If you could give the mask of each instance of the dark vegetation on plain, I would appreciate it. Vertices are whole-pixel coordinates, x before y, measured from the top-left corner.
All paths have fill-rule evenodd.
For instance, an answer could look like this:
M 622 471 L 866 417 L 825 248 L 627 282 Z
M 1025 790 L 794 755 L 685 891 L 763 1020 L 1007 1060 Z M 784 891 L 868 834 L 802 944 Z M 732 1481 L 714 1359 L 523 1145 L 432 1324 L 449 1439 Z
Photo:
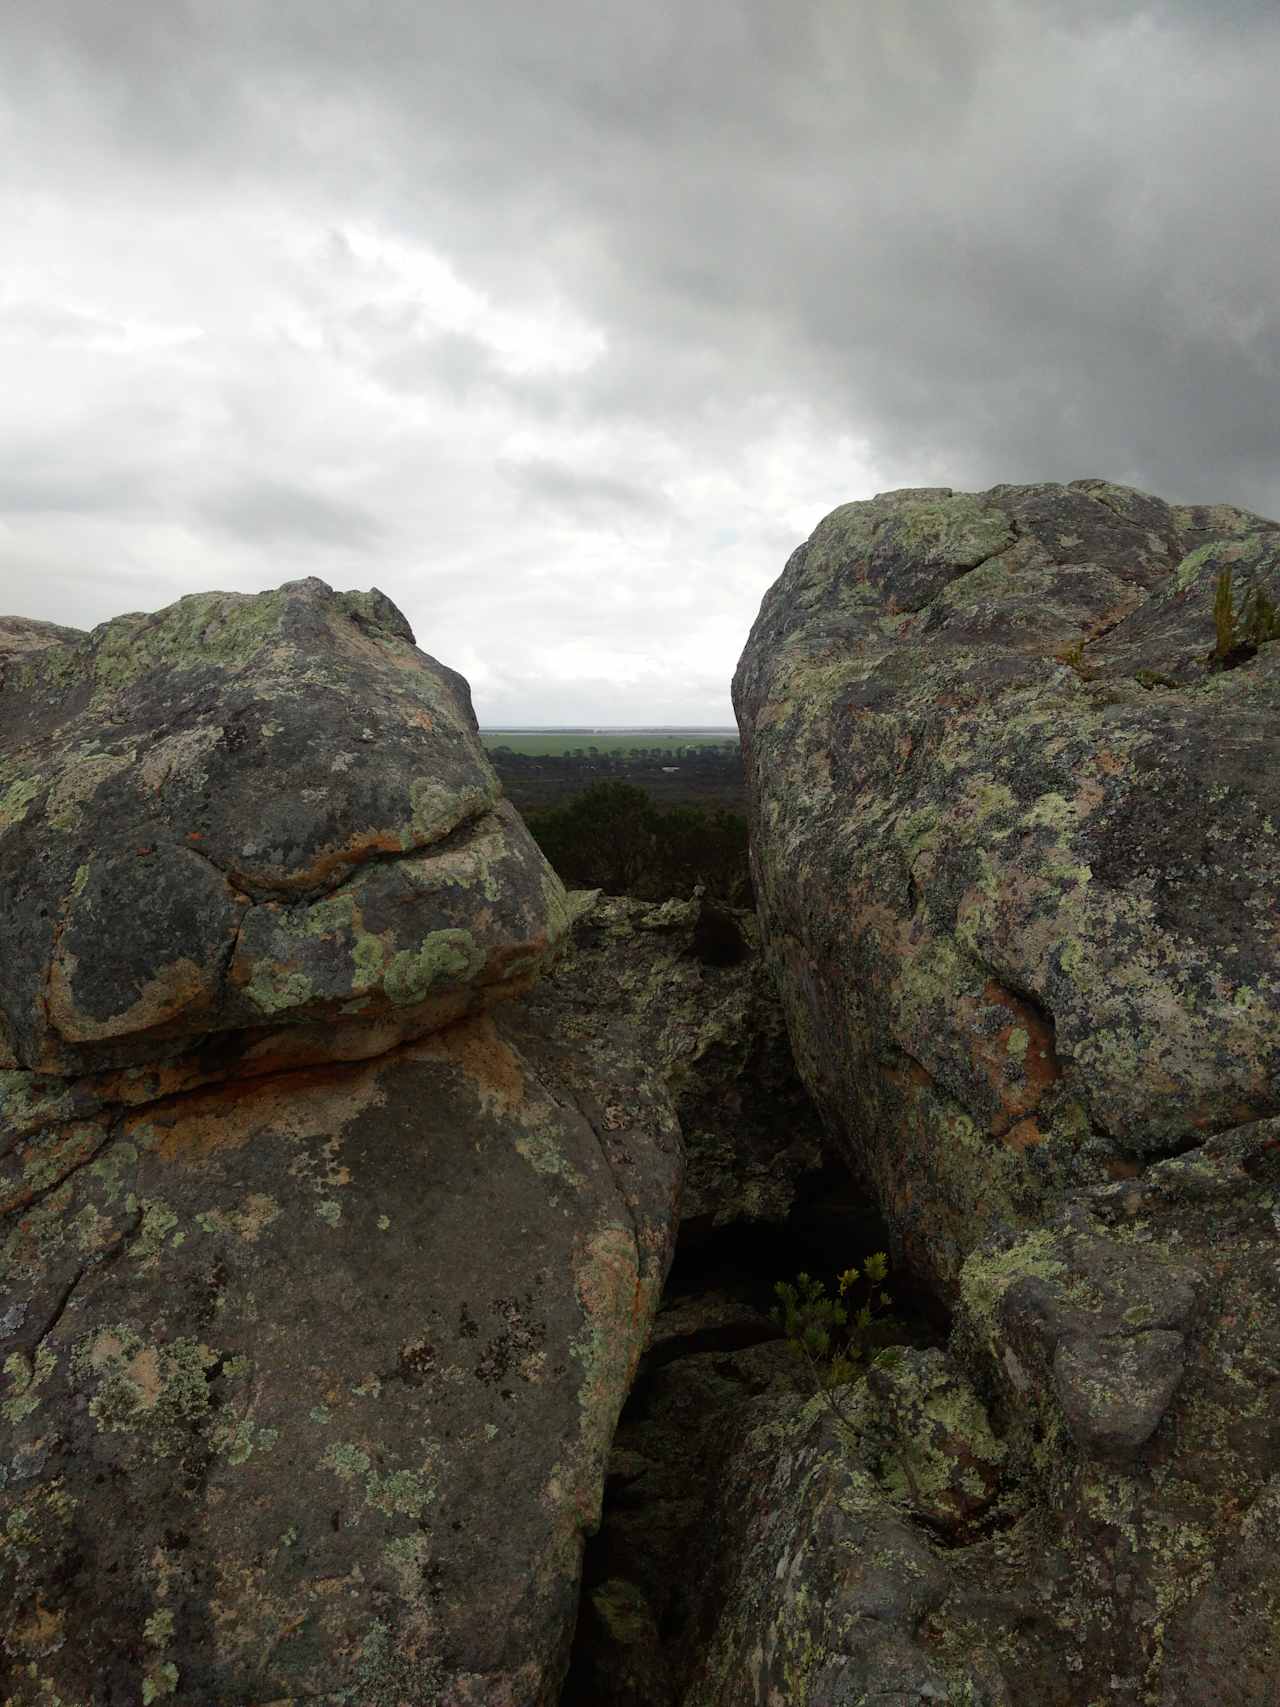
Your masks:
M 689 896 L 698 884 L 711 897 L 734 906 L 751 905 L 752 893 L 748 862 L 748 830 L 746 818 L 719 805 L 657 805 L 644 789 L 622 779 L 598 781 L 562 805 L 524 815 L 537 843 L 568 888 L 597 888 L 650 901 Z

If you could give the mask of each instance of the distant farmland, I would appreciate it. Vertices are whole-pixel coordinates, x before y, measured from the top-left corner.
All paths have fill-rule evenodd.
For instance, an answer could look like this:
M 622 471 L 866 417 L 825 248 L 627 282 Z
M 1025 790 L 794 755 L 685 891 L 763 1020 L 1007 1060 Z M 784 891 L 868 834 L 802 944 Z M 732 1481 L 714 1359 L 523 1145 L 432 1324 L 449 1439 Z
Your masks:
M 669 753 L 692 747 L 738 747 L 738 733 L 728 729 L 649 729 L 619 730 L 563 729 L 533 730 L 484 728 L 480 737 L 486 749 L 505 747 L 514 753 L 532 757 L 547 757 L 594 750 L 600 754 L 628 754 L 633 750 L 648 753 L 658 750 Z

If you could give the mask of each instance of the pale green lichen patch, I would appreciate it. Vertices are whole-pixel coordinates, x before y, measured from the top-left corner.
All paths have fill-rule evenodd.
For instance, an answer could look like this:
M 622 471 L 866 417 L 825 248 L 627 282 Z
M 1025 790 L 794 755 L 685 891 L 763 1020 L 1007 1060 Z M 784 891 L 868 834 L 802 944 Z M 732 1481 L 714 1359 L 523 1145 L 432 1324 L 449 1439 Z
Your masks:
M 145 1707 L 176 1692 L 180 1674 L 177 1665 L 172 1662 L 164 1662 L 151 1668 L 143 1678 L 141 1693 L 142 1701 Z
M 538 1123 L 517 1134 L 515 1142 L 516 1150 L 538 1173 L 560 1179 L 576 1191 L 584 1188 L 585 1183 L 579 1171 L 564 1151 L 563 1137 L 544 1124 Z
M 436 1496 L 436 1484 L 425 1468 L 403 1468 L 381 1471 L 374 1467 L 369 1453 L 354 1443 L 344 1442 L 330 1445 L 321 1459 L 322 1465 L 348 1484 L 362 1482 L 365 1506 L 389 1516 L 402 1515 L 417 1519 Z
M 1253 534 L 1230 540 L 1215 540 L 1192 551 L 1181 560 L 1173 576 L 1172 587 L 1175 592 L 1184 592 L 1202 580 L 1213 580 L 1222 568 L 1254 561 L 1275 544 L 1275 535 Z
M 262 1013 L 272 1015 L 303 1007 L 313 999 L 314 993 L 310 980 L 302 972 L 277 963 L 263 960 L 256 963 L 246 988 L 248 996 Z
M 142 1201 L 142 1218 L 139 1230 L 129 1249 L 129 1257 L 145 1270 L 155 1267 L 166 1244 L 181 1242 L 182 1235 L 178 1232 L 179 1218 L 175 1211 L 162 1199 Z
M 895 547 L 910 558 L 960 567 L 974 567 L 1013 544 L 1015 535 L 1003 511 L 980 504 L 971 494 L 955 493 L 948 496 L 903 503 L 893 513 L 888 526 L 892 528 Z
M 181 1337 L 167 1343 L 149 1343 L 128 1324 L 122 1323 L 94 1330 L 76 1345 L 71 1366 L 81 1385 L 93 1391 L 88 1410 L 102 1433 L 132 1435 L 154 1457 L 170 1456 L 183 1450 L 194 1431 L 201 1429 L 210 1415 L 209 1371 L 218 1363 L 218 1352 L 191 1337 Z
M 397 1006 L 408 1006 L 423 1001 L 439 987 L 468 981 L 482 968 L 486 957 L 469 930 L 450 928 L 430 933 L 418 949 L 401 951 L 394 956 L 386 972 L 385 989 L 389 1000 Z
M 431 1556 L 430 1541 L 421 1532 L 393 1538 L 383 1549 L 382 1558 L 395 1579 L 400 1593 L 407 1600 L 415 1600 L 420 1591 L 424 1569 Z
M 175 1625 L 175 1616 L 171 1609 L 163 1608 L 153 1613 L 145 1622 L 143 1628 L 144 1639 L 153 1646 L 163 1647 L 169 1643 L 173 1637 Z
M 366 1503 L 388 1515 L 400 1514 L 417 1519 L 436 1496 L 435 1485 L 422 1471 L 407 1469 L 400 1469 L 383 1474 L 371 1473 L 366 1481 Z
M 132 615 L 103 624 L 93 635 L 94 705 L 122 690 L 156 668 L 198 669 L 211 663 L 244 664 L 279 634 L 281 618 L 289 595 L 283 589 L 256 595 L 217 593 L 190 595 L 152 617 Z
M 492 805 L 497 791 L 495 786 L 488 788 L 473 785 L 462 789 L 446 785 L 433 777 L 416 777 L 410 785 L 411 829 L 406 846 L 424 846 L 440 839 L 466 820 L 484 811 Z
M 1051 1232 L 1041 1229 L 1028 1234 L 1016 1243 L 1003 1249 L 974 1251 L 966 1260 L 960 1272 L 959 1287 L 963 1307 L 984 1338 L 991 1340 L 996 1309 L 1009 1288 L 1025 1276 L 1054 1279 L 1066 1274 L 1067 1265 L 1060 1254 L 1056 1239 Z
M 348 1482 L 366 1474 L 370 1470 L 371 1460 L 367 1452 L 353 1443 L 334 1443 L 328 1447 L 321 1461 L 323 1465 Z
M 36 778 L 22 778 L 9 784 L 0 795 L 0 834 L 24 821 L 31 803 L 40 792 L 43 784 Z
M 0 1412 L 10 1424 L 18 1424 L 38 1409 L 41 1399 L 39 1390 L 54 1372 L 57 1362 L 56 1354 L 49 1346 L 41 1344 L 32 1359 L 22 1350 L 13 1351 L 6 1357 L 3 1368 L 9 1394 L 0 1405 Z
M 85 755 L 64 766 L 50 790 L 45 807 L 46 818 L 52 828 L 72 832 L 80 828 L 85 808 L 100 785 L 114 776 L 128 770 L 135 762 L 135 751 L 129 749 L 121 753 L 98 753 Z
M 256 1452 L 262 1453 L 269 1452 L 278 1444 L 280 1433 L 279 1428 L 258 1425 L 252 1417 L 230 1403 L 221 1410 L 210 1434 L 212 1448 L 234 1466 L 242 1465 Z

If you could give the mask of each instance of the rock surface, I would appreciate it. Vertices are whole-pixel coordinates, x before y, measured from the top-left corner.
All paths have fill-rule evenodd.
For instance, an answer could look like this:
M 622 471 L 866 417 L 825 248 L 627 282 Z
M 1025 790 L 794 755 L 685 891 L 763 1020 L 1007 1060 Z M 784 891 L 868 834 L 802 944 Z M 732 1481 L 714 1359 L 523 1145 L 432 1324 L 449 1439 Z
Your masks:
M 681 1169 L 680 1138 L 665 1085 L 623 1030 L 572 1013 L 550 988 L 487 1014 L 496 1000 L 529 990 L 569 917 L 561 888 L 494 787 L 461 681 L 422 655 L 387 601 L 303 582 L 251 600 L 216 594 L 9 655 L 2 684 L 0 990 L 11 1066 L 0 1074 L 0 1689 L 8 1707 L 171 1701 L 178 1707 L 310 1700 L 349 1707 L 548 1707 L 557 1697 L 573 1626 L 583 1534 L 596 1523 L 609 1444 L 671 1258 Z
M 271 1032 L 311 1025 L 318 1055 L 376 1053 L 395 1035 L 426 1031 L 532 978 L 563 926 L 562 893 L 499 788 L 479 741 L 465 682 L 417 650 L 405 620 L 380 593 L 337 593 L 310 579 L 262 595 L 194 595 L 155 615 L 118 618 L 81 637 L 14 654 L 0 679 L 0 930 L 7 950 L 0 971 L 0 1065 L 72 1074 L 175 1060 L 216 1040 L 213 1053 L 272 1059 Z
M 592 892 L 572 893 L 575 922 L 550 978 L 566 1008 L 566 1035 L 574 1035 L 574 1013 L 587 1031 L 603 1025 L 638 1034 L 642 1052 L 664 1078 L 679 1116 L 686 1150 L 686 1172 L 681 1205 L 681 1245 L 688 1245 L 724 1227 L 784 1222 L 795 1206 L 803 1181 L 823 1166 L 821 1123 L 796 1072 L 772 975 L 761 951 L 755 915 L 699 897 L 656 903 Z
M 800 1067 L 835 1140 L 881 1204 L 901 1260 L 955 1311 L 952 1357 L 987 1405 L 1003 1453 L 999 1499 L 944 1551 L 919 1521 L 938 1522 L 890 1475 L 864 1496 L 843 1486 L 858 1465 L 830 1460 L 794 1415 L 759 1424 L 727 1491 L 715 1662 L 689 1702 L 766 1702 L 766 1677 L 795 1703 L 949 1700 L 1073 1707 L 1102 1700 L 1165 1707 L 1220 1700 L 1265 1707 L 1280 1689 L 1279 1598 L 1264 1538 L 1273 1532 L 1280 1324 L 1276 1150 L 1280 1129 L 1280 775 L 1280 645 L 1244 639 L 1244 612 L 1280 598 L 1280 527 L 1229 507 L 1180 507 L 1100 480 L 1071 485 L 897 492 L 835 510 L 796 553 L 762 607 L 734 683 L 751 787 L 756 892 Z M 814 1549 L 825 1511 L 871 1527 L 831 1543 L 865 1558 L 879 1523 L 906 1519 L 918 1559 L 888 1611 L 872 1609 L 872 1583 L 838 1591 L 856 1624 L 814 1611 L 839 1560 Z M 1229 570 L 1235 617 L 1223 637 L 1213 607 Z M 750 1595 L 762 1665 L 743 1658 Z

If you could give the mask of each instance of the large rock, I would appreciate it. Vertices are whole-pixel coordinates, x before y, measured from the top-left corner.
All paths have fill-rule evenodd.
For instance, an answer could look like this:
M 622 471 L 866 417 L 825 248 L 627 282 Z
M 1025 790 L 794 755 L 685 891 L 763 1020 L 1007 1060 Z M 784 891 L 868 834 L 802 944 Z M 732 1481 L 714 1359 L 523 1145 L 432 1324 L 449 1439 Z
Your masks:
M 1088 481 L 1074 487 L 997 488 L 980 496 L 912 490 L 842 507 L 822 523 L 766 598 L 734 682 L 753 796 L 753 846 L 762 919 L 780 977 L 801 1070 L 877 1192 L 914 1264 L 952 1296 L 965 1254 L 994 1222 L 1036 1215 L 1061 1186 L 1120 1174 L 1280 1106 L 1280 951 L 1273 912 L 1280 875 L 1280 771 L 1274 763 L 1280 649 L 1266 644 L 1240 668 L 1214 669 L 1214 598 L 1220 572 L 1232 569 L 1238 608 L 1255 586 L 1280 599 L 1280 531 L 1238 510 L 1178 508 L 1127 490 Z
M 25 627 L 7 646 L 0 699 L 0 1065 L 63 1074 L 173 1060 L 202 1050 L 202 1072 L 241 1056 L 276 1065 L 271 1034 L 308 1025 L 315 1055 L 371 1053 L 529 983 L 564 924 L 561 891 L 501 792 L 479 742 L 465 682 L 415 648 L 409 626 L 382 594 L 335 593 L 315 579 L 259 595 L 194 595 L 153 616 L 121 617 L 80 638 L 36 645 Z
M 1 629 L 0 998 L 9 1063 L 0 1082 L 0 1691 L 8 1707 L 167 1701 L 183 1707 L 311 1700 L 350 1707 L 551 1707 L 567 1662 L 583 1537 L 597 1522 L 607 1451 L 672 1253 L 682 1156 L 667 1089 L 624 1026 L 592 1023 L 552 988 L 527 994 L 568 921 L 563 891 L 497 790 L 476 738 L 465 683 L 415 650 L 403 618 L 384 600 L 303 582 L 251 600 L 216 594 L 74 637 Z
M 679 1139 L 662 1088 L 633 1057 L 580 1046 L 566 1059 L 553 1011 L 466 1020 L 365 1064 L 313 1069 L 185 1095 L 117 1117 L 94 1155 L 8 1223 L 0 1349 L 7 1380 L 0 1502 L 0 1623 L 13 1707 L 157 1699 L 195 1705 L 309 1698 L 361 1707 L 411 1702 L 518 1707 L 555 1700 L 573 1626 L 582 1536 L 597 1520 L 606 1453 L 669 1261 L 679 1170 Z
M 1245 1591 L 1239 1560 L 1263 1561 L 1274 1526 L 1274 1385 L 1280 1377 L 1280 1311 L 1272 1157 L 1280 1098 L 1280 772 L 1275 763 L 1280 657 L 1266 605 L 1280 603 L 1280 529 L 1238 509 L 1181 507 L 1096 480 L 1071 485 L 897 492 L 835 510 L 795 554 L 763 605 L 734 684 L 752 794 L 753 854 L 762 920 L 801 1068 L 836 1142 L 877 1195 L 902 1260 L 957 1314 L 952 1351 L 987 1402 L 1004 1449 L 1005 1496 L 1027 1516 L 1007 1540 L 978 1526 L 953 1545 L 935 1609 L 902 1617 L 900 1635 L 974 1698 L 1076 1705 L 1100 1699 L 1174 1707 L 1211 1699 L 1261 1706 L 1275 1700 L 1277 1586 L 1260 1566 Z M 926 1666 L 901 1699 L 933 1699 Z
M 953 1357 L 898 1348 L 881 1354 L 862 1387 L 839 1390 L 840 1419 L 818 1399 L 754 1398 L 723 1411 L 712 1504 L 679 1566 L 688 1599 L 680 1635 L 681 1707 L 854 1707 L 957 1702 L 973 1707 L 1086 1707 L 1103 1700 L 1129 1707 L 1273 1707 L 1280 1678 L 1280 1500 L 1274 1391 L 1280 1380 L 1280 1289 L 1276 1221 L 1280 1120 L 1264 1121 L 1152 1166 L 1142 1178 L 1084 1189 L 1043 1229 L 978 1253 L 966 1268 Z M 958 1357 L 979 1375 L 986 1402 L 962 1375 Z

